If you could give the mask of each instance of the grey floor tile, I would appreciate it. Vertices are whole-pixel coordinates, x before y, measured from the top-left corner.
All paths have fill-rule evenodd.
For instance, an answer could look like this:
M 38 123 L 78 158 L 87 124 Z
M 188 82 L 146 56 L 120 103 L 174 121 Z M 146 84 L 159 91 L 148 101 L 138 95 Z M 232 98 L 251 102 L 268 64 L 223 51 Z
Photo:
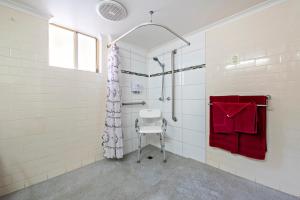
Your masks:
M 162 155 L 159 149 L 153 146 L 149 145 L 143 149 L 142 156 L 142 160 L 139 165 L 136 161 L 136 152 L 130 154 L 121 160 L 103 160 L 63 175 L 54 178 L 0 198 L 0 200 L 103 200 L 187 200 L 289 200 L 299 200 L 300 198 L 294 197 L 289 195 L 255 183 L 193 160 L 180 157 L 171 153 L 167 153 L 167 163 L 162 162 Z M 151 155 L 154 159 L 146 159 Z

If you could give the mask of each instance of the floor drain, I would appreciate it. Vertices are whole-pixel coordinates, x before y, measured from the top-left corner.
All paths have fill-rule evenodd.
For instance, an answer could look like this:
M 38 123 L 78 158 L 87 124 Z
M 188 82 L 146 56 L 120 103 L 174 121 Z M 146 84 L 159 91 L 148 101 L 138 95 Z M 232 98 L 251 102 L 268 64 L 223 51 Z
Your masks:
M 153 157 L 151 156 L 146 157 L 149 159 L 153 159 Z

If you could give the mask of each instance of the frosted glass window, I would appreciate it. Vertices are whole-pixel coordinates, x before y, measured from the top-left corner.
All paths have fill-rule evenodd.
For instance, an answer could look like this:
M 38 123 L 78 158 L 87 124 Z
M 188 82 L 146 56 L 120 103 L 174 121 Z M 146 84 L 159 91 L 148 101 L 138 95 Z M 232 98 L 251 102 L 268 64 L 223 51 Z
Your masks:
M 75 47 L 74 42 L 74 32 L 53 25 L 49 25 L 49 62 L 50 66 L 53 66 L 67 68 L 75 68 L 74 57 L 74 51 Z
M 75 31 L 53 24 L 49 24 L 49 65 L 51 66 L 67 68 L 81 70 L 85 71 L 98 72 L 98 61 L 97 56 L 98 52 L 97 47 L 97 39 L 94 37 L 86 35 L 86 34 Z
M 96 72 L 96 56 L 97 52 L 96 43 L 97 42 L 96 39 L 82 34 L 78 33 L 78 69 L 80 70 Z

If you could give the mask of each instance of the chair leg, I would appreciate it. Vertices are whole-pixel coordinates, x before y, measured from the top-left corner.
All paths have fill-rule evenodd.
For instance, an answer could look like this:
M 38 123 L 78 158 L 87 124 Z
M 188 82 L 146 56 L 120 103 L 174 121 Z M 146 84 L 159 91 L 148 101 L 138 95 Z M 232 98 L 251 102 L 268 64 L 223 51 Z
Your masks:
M 161 149 L 161 153 L 163 153 L 163 149 L 162 138 L 162 134 L 160 134 L 160 143 Z
M 141 139 L 142 135 L 140 134 L 138 134 L 138 158 L 137 163 L 140 163 L 141 149 Z
M 163 157 L 163 161 L 166 162 L 167 161 L 166 158 L 165 145 L 165 140 L 164 135 L 161 134 L 162 141 L 162 145 Z

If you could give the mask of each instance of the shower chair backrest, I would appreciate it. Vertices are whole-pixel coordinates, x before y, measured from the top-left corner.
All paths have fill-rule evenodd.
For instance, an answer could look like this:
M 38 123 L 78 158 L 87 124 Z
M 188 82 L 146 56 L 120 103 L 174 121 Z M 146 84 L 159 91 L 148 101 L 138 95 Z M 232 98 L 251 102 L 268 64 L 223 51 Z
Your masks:
M 141 118 L 148 118 L 146 119 L 153 118 L 151 119 L 156 118 L 161 118 L 161 111 L 158 109 L 142 109 L 144 110 L 140 110 L 139 114 Z
M 162 121 L 162 115 L 160 110 L 158 109 L 144 109 L 139 112 L 139 116 L 141 119 L 143 124 L 146 125 L 161 125 Z

